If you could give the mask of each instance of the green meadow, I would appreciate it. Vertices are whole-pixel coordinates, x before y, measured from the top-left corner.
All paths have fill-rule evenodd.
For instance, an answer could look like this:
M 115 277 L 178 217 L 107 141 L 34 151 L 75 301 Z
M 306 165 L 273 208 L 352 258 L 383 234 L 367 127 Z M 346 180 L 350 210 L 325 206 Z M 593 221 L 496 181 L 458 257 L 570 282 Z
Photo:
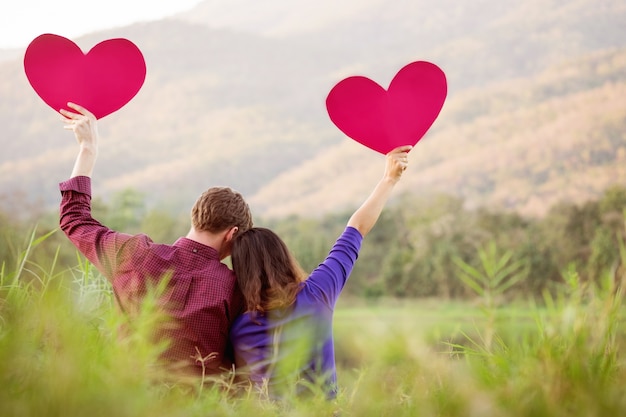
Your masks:
M 0 416 L 256 416 L 626 416 L 624 359 L 621 353 L 626 343 L 621 287 L 615 273 L 607 274 L 595 284 L 583 282 L 573 267 L 563 271 L 563 285 L 539 300 L 506 299 L 507 283 L 514 279 L 517 266 L 504 257 L 489 258 L 489 252 L 481 252 L 483 269 L 459 263 L 459 278 L 476 294 L 473 300 L 460 302 L 437 299 L 341 299 L 335 315 L 335 337 L 340 393 L 335 401 L 327 401 L 322 394 L 305 398 L 290 397 L 281 402 L 271 402 L 229 376 L 184 383 L 170 380 L 153 364 L 161 348 L 150 343 L 151 330 L 159 319 L 148 297 L 142 315 L 130 324 L 116 311 L 108 283 L 78 255 L 75 267 L 58 272 L 54 253 L 46 263 L 29 261 L 48 236 L 32 237 L 14 265 L 3 264 L 0 275 Z M 626 251 L 621 247 L 622 260 L 626 259 Z

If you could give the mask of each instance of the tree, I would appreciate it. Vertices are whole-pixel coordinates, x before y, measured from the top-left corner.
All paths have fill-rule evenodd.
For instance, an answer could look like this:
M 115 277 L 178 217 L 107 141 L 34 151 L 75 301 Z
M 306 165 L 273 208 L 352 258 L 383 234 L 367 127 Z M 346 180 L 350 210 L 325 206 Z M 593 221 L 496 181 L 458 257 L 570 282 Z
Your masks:
M 146 207 L 144 199 L 144 194 L 132 188 L 127 188 L 115 193 L 112 197 L 111 202 L 108 206 L 105 213 L 104 218 L 100 219 L 102 223 L 114 230 L 130 233 L 134 233 L 139 232 L 139 228 L 146 213 Z

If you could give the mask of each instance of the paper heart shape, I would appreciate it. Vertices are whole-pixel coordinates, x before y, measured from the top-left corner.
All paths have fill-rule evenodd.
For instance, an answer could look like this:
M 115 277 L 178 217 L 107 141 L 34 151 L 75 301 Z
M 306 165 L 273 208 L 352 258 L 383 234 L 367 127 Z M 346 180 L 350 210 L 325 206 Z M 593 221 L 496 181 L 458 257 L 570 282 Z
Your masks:
M 400 145 L 415 145 L 423 137 L 439 115 L 447 96 L 447 81 L 444 73 L 437 65 L 424 61 L 417 61 L 404 66 L 393 78 L 387 90 L 368 78 L 361 76 L 348 77 L 335 85 L 328 94 L 326 101 L 327 111 L 333 123 L 350 138 L 384 155 Z
M 72 40 L 53 34 L 43 34 L 34 39 L 27 47 L 24 58 L 24 69 L 29 82 L 37 94 L 42 98 L 44 102 L 57 111 L 67 107 L 68 102 L 79 104 L 94 114 L 99 119 L 119 110 L 135 96 L 143 85 L 146 74 L 146 66 L 144 58 L 138 47 L 128 39 L 118 38 L 106 40 L 97 44 L 86 55 Z

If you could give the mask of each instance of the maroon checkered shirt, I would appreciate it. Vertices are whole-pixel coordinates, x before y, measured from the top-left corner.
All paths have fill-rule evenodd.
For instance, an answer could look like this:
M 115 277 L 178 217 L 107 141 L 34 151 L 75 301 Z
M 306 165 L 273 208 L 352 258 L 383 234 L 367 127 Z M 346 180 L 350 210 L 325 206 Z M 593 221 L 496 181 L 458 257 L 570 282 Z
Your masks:
M 242 312 L 243 298 L 237 287 L 234 274 L 225 264 L 221 263 L 217 251 L 210 247 L 189 239 L 181 237 L 172 245 L 154 243 L 147 235 L 131 235 L 113 231 L 91 217 L 91 178 L 83 176 L 78 176 L 61 183 L 60 227 L 79 250 L 111 283 L 119 305 L 124 312 L 131 314 L 138 309 L 138 302 L 150 286 L 155 287 L 157 282 L 164 277 L 170 280 L 162 300 L 167 301 L 168 311 L 177 324 L 159 332 L 170 339 L 171 345 L 163 356 L 170 364 L 176 363 L 195 373 L 201 373 L 203 363 L 197 358 L 215 354 L 216 358 L 204 361 L 205 372 L 211 374 L 232 367 L 232 349 L 229 342 L 229 331 L 232 321 Z

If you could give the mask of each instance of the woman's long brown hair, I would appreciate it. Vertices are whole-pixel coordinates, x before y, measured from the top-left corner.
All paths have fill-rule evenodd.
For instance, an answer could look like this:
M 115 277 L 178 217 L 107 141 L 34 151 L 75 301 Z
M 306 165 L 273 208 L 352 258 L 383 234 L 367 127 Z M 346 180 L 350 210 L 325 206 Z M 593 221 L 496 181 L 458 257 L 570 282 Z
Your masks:
M 301 285 L 305 278 L 305 274 L 294 257 L 280 237 L 267 228 L 255 227 L 246 231 L 234 239 L 231 254 L 232 266 L 245 301 L 247 311 L 263 313 L 273 309 L 289 306 L 294 302 Z

